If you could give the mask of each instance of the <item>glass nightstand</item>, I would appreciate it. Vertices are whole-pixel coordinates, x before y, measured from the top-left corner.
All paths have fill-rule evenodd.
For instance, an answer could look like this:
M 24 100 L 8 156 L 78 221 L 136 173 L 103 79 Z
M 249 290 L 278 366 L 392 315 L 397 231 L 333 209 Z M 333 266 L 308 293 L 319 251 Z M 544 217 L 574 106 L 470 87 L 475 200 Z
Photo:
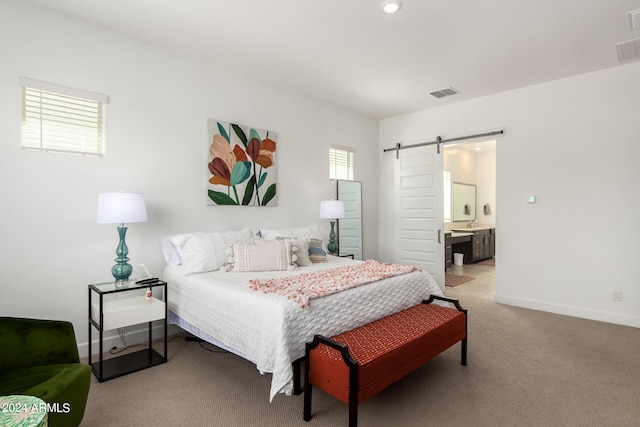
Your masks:
M 167 283 L 163 281 L 147 284 L 137 284 L 132 280 L 128 286 L 121 287 L 112 282 L 88 285 L 88 316 L 89 322 L 88 361 L 96 378 L 101 382 L 166 362 L 167 358 Z M 148 346 L 142 349 L 104 360 L 104 331 L 121 328 L 142 323 L 148 323 Z M 162 355 L 152 348 L 153 336 L 153 325 L 154 321 L 162 321 L 163 329 L 163 344 L 164 350 Z M 98 331 L 99 339 L 99 360 L 93 362 L 92 347 L 92 337 L 93 327 Z M 154 292 L 162 295 L 158 298 L 154 296 Z

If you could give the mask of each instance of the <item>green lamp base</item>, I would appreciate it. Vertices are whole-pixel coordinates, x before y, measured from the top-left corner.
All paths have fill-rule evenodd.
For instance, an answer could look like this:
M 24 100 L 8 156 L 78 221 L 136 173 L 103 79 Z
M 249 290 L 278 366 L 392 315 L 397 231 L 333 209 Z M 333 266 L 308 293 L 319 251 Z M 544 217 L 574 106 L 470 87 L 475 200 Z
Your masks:
M 119 242 L 116 251 L 117 258 L 115 258 L 116 264 L 112 267 L 111 271 L 117 285 L 128 285 L 129 278 L 133 271 L 133 267 L 127 262 L 131 259 L 127 257 L 128 253 L 128 249 L 125 242 L 125 238 L 127 229 L 124 225 L 118 226 Z
M 334 230 L 335 221 L 330 221 L 331 231 L 330 229 L 329 239 L 329 243 L 327 244 L 327 248 L 330 254 L 335 255 L 337 255 L 338 251 L 338 245 L 336 239 L 336 234 Z

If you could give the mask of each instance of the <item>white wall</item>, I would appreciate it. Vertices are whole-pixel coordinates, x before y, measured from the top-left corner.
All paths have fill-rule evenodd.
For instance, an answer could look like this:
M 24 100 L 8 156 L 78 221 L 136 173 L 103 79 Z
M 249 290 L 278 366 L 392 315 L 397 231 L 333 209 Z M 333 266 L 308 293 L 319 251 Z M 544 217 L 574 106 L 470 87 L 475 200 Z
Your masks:
M 222 227 L 309 225 L 318 223 L 328 236 L 329 222 L 318 219 L 319 201 L 335 196 L 335 182 L 328 179 L 328 149 L 330 144 L 355 148 L 358 165 L 355 178 L 363 182 L 364 252 L 366 258 L 377 258 L 377 122 L 314 100 L 288 94 L 220 71 L 215 65 L 207 65 L 80 23 L 18 1 L 0 0 L 0 134 L 0 186 L 2 253 L 0 269 L 0 315 L 72 320 L 82 351 L 87 339 L 87 284 L 110 280 L 117 239 L 116 226 L 95 224 L 98 192 L 123 190 L 144 192 L 150 221 L 129 226 L 127 237 L 132 266 L 144 262 L 154 275 L 162 274 L 163 264 L 158 238 L 167 234 Z M 103 159 L 23 151 L 20 147 L 20 75 L 110 95 L 107 113 L 107 154 Z M 267 208 L 206 206 L 206 120 L 211 117 L 277 132 L 278 207 Z
M 443 154 L 444 155 L 443 162 L 445 170 L 451 171 L 452 182 L 476 185 L 478 172 L 477 163 L 475 152 L 458 147 L 445 147 Z
M 640 154 L 640 83 L 640 62 L 601 71 L 385 120 L 380 123 L 380 149 L 392 146 L 399 141 L 441 136 L 445 138 L 505 128 L 505 135 L 497 139 L 496 167 L 497 279 L 497 302 L 640 327 L 640 289 L 634 265 L 640 257 L 640 247 L 633 231 L 638 219 L 640 169 L 637 165 Z M 394 260 L 393 231 L 393 155 L 380 155 L 380 259 Z M 612 289 L 622 290 L 622 302 L 611 302 Z M 525 203 L 528 194 L 537 194 L 538 202 L 532 205 Z
M 444 169 L 451 172 L 452 181 L 476 185 L 476 201 L 477 205 L 476 214 L 476 222 L 483 224 L 495 224 L 496 200 L 496 191 L 495 178 L 496 174 L 495 151 L 478 151 L 465 149 L 460 146 L 453 146 L 444 148 Z M 490 208 L 489 214 L 485 215 L 483 207 L 487 203 Z M 448 230 L 453 227 L 453 223 L 446 223 L 444 228 Z
M 496 152 L 480 152 L 476 153 L 477 174 L 476 179 L 477 187 L 478 191 L 477 196 L 477 222 L 485 224 L 496 224 Z M 485 215 L 483 207 L 487 204 L 489 205 L 489 213 Z

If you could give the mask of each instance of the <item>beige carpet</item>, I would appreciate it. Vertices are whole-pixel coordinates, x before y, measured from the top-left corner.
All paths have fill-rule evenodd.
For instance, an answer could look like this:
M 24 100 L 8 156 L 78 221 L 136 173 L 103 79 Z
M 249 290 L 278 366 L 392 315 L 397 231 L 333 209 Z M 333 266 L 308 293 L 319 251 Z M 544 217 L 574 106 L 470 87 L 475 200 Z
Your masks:
M 469 311 L 469 366 L 461 367 L 459 344 L 360 406 L 360 426 L 572 426 L 640 426 L 640 329 L 620 326 L 499 305 L 488 299 L 468 296 L 460 300 Z M 265 426 L 346 427 L 348 418 L 347 406 L 319 391 L 314 392 L 312 420 L 308 423 L 302 420 L 302 396 L 277 396 L 271 404 L 268 400 L 270 376 L 261 376 L 252 364 L 234 355 L 207 351 L 196 343 L 175 337 L 169 344 L 169 363 L 102 383 L 93 380 L 82 427 L 159 426 Z M 450 288 L 454 294 L 461 288 Z

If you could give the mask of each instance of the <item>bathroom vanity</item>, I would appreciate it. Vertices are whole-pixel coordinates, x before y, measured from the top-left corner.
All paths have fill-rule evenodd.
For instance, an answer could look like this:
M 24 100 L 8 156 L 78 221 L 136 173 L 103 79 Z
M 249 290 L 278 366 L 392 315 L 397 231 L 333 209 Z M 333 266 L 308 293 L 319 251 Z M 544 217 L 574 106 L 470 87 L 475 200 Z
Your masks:
M 474 263 L 486 259 L 491 258 L 495 256 L 495 243 L 496 229 L 493 227 L 485 227 L 479 226 L 477 227 L 470 227 L 454 228 L 449 232 L 445 232 L 445 269 L 453 265 L 453 253 L 460 253 L 464 254 L 464 264 Z

